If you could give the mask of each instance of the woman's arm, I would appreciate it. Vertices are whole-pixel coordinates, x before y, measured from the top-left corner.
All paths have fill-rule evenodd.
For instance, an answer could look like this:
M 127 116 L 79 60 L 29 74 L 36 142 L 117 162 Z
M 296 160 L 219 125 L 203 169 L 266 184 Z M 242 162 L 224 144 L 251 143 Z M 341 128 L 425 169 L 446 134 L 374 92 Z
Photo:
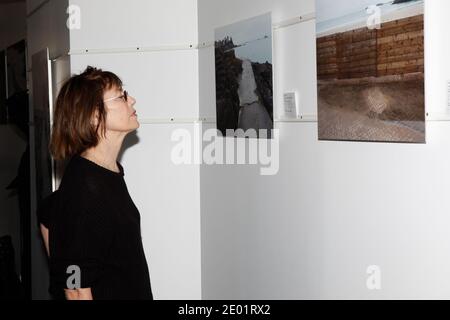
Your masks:
M 93 300 L 91 288 L 84 288 L 80 289 L 74 289 L 76 290 L 65 289 L 65 295 L 67 300 Z
M 114 218 L 109 207 L 103 205 L 102 201 L 98 201 L 101 197 L 87 188 L 78 194 L 79 198 L 69 206 L 64 208 L 64 217 L 54 219 L 52 223 L 58 227 L 59 232 L 48 235 L 52 243 L 59 244 L 49 251 L 55 250 L 59 252 L 50 252 L 51 256 L 52 278 L 56 290 L 63 288 L 66 300 L 95 300 L 95 286 L 104 273 L 104 264 L 108 256 L 113 239 L 114 229 Z M 73 280 L 77 280 L 74 287 Z
M 93 300 L 91 289 L 92 288 L 84 288 L 82 289 L 71 290 L 69 289 L 65 289 L 65 295 L 67 300 Z M 41 233 L 42 235 L 45 246 L 48 256 L 50 256 L 49 251 L 49 230 L 42 224 L 40 224 Z
M 40 228 L 44 243 L 47 253 L 48 256 L 50 256 L 49 249 L 49 232 L 48 228 L 47 228 L 42 224 L 40 224 Z

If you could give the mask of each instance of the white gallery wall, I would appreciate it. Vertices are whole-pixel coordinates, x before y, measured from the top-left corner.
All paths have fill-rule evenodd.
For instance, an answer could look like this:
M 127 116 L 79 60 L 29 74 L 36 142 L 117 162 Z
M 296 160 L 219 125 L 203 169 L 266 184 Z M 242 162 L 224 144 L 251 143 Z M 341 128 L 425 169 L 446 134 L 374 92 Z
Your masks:
M 72 73 L 80 73 L 89 65 L 112 71 L 122 78 L 126 90 L 138 100 L 135 106 L 141 125 L 135 134 L 127 136 L 120 161 L 124 166 L 125 178 L 130 194 L 141 214 L 142 236 L 150 273 L 154 299 L 201 299 L 200 214 L 199 202 L 200 192 L 199 165 L 177 166 L 171 162 L 172 132 L 177 129 L 184 129 L 193 132 L 199 117 L 198 106 L 198 51 L 189 46 L 197 44 L 197 0 L 135 0 L 131 1 L 115 0 L 71 0 L 70 4 L 80 7 L 81 28 L 70 30 L 70 56 Z
M 426 0 L 426 99 L 428 116 L 426 145 L 337 142 L 318 141 L 317 115 L 315 41 L 315 20 L 309 21 L 275 30 L 273 35 L 274 73 L 274 105 L 276 117 L 282 109 L 282 93 L 294 90 L 300 94 L 300 111 L 311 122 L 276 122 L 276 128 L 280 130 L 280 169 L 278 175 L 270 177 L 260 176 L 258 166 L 201 166 L 202 273 L 202 299 L 383 299 L 450 298 L 450 205 L 447 194 L 450 189 L 450 124 L 447 115 L 447 84 L 450 79 L 450 41 L 447 35 L 450 25 L 446 16 L 450 9 L 450 2 L 443 0 Z M 214 41 L 214 28 L 272 11 L 274 23 L 315 12 L 315 0 L 292 1 L 288 0 L 199 0 L 199 41 Z M 213 47 L 200 52 L 200 114 L 215 114 Z M 366 272 L 371 264 L 381 267 L 381 290 L 368 290 L 366 283 L 369 276 Z

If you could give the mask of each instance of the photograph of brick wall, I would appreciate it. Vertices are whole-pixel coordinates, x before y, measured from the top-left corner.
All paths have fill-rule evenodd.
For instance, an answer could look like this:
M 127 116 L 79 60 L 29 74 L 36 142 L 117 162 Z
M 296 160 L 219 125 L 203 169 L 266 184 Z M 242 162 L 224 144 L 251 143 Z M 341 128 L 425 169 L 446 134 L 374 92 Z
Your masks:
M 356 29 L 340 28 L 342 17 L 333 17 L 338 22 L 336 28 L 340 31 L 333 33 L 330 21 L 322 22 L 323 26 L 318 26 L 318 32 L 325 24 L 329 30 L 317 34 L 317 47 L 318 101 L 319 140 L 338 140 L 363 141 L 425 143 L 424 53 L 424 26 L 423 1 L 411 0 L 413 1 L 390 1 L 377 6 L 381 21 L 376 28 L 369 28 L 366 23 L 362 27 L 361 22 L 367 21 L 366 6 L 357 9 L 354 14 L 346 15 L 346 20 L 359 16 L 360 23 L 355 23 Z M 402 9 L 405 13 L 405 17 L 389 20 L 382 14 L 390 15 L 394 12 L 396 17 L 401 16 Z M 417 6 L 422 7 L 422 13 L 417 15 Z

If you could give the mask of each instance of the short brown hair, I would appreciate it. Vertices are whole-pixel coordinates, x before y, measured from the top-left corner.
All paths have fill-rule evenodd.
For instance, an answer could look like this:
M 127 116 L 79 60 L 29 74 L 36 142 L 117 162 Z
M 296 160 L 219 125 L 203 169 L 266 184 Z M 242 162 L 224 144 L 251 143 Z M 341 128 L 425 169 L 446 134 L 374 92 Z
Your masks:
M 88 66 L 84 72 L 78 75 L 73 76 L 65 82 L 58 95 L 54 112 L 52 134 L 49 148 L 52 155 L 56 160 L 65 160 L 88 149 L 97 145 L 99 141 L 99 129 L 103 128 L 101 133 L 104 137 L 106 129 L 104 125 L 106 118 L 106 112 L 103 101 L 104 92 L 115 87 L 122 91 L 122 81 L 118 76 L 111 72 Z M 96 127 L 91 121 L 97 110 L 99 119 Z

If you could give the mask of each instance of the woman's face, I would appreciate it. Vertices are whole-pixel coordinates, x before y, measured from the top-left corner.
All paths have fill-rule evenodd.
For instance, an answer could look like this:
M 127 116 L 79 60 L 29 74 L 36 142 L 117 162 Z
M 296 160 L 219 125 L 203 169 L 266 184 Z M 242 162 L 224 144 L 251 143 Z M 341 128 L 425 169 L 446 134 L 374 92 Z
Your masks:
M 106 130 L 109 131 L 125 132 L 126 133 L 131 132 L 135 130 L 140 126 L 134 106 L 136 101 L 132 96 L 124 94 L 124 91 L 122 91 L 118 88 L 114 88 L 109 90 L 104 93 L 104 103 L 106 110 Z

